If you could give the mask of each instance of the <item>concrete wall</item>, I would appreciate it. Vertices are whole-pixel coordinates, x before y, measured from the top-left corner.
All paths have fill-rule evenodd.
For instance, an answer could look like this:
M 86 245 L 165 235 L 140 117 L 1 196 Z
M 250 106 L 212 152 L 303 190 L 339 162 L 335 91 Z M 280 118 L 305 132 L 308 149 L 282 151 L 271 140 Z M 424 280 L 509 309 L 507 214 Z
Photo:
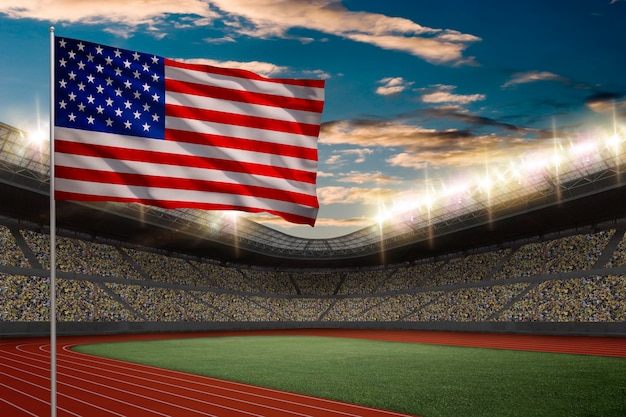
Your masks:
M 559 323 L 532 322 L 370 322 L 321 322 L 57 322 L 57 335 L 123 334 L 144 333 L 231 330 L 309 328 L 394 329 L 503 333 L 544 334 L 626 337 L 626 322 L 608 323 L 571 322 Z M 46 336 L 50 335 L 50 322 L 0 322 L 0 337 L 23 337 Z

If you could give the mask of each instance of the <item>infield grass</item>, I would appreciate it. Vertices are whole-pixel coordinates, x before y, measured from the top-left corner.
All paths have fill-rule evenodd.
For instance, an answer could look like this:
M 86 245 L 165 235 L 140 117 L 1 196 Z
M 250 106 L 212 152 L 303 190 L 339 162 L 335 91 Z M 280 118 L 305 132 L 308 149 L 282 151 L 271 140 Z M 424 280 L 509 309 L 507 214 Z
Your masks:
M 511 416 L 626 417 L 626 359 L 577 355 L 444 346 L 356 339 L 309 336 L 242 336 L 111 343 L 77 346 L 76 351 L 117 359 L 337 400 L 428 417 L 506 417 Z

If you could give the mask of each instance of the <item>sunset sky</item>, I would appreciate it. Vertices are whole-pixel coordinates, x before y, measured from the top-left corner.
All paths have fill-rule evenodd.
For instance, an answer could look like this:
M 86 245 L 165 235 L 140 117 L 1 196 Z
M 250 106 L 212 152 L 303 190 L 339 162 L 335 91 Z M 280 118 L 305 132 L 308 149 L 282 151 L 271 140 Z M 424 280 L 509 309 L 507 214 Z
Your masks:
M 290 225 L 276 217 L 243 215 L 287 233 L 310 238 L 340 236 L 374 223 L 381 210 L 417 197 L 427 189 L 473 178 L 490 169 L 541 148 L 553 147 L 556 139 L 592 136 L 613 129 L 615 121 L 626 123 L 626 36 L 622 27 L 626 18 L 625 0 L 437 0 L 355 0 L 343 1 L 321 0 L 90 0 L 0 0 L 0 121 L 30 132 L 49 129 L 49 25 L 55 25 L 55 34 L 188 61 L 248 69 L 268 77 L 320 78 L 326 80 L 326 99 L 319 142 L 318 192 L 320 209 L 316 227 Z

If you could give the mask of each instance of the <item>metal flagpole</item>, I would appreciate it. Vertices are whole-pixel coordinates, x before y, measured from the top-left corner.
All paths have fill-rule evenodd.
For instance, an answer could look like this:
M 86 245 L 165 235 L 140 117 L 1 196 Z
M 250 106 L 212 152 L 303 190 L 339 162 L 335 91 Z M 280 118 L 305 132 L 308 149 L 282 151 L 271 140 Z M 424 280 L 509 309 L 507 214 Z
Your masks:
M 56 417 L 57 402 L 56 359 L 56 253 L 56 211 L 54 195 L 55 185 L 55 174 L 54 169 L 55 165 L 54 156 L 54 137 L 55 109 L 54 88 L 55 82 L 54 75 L 55 55 L 54 32 L 54 28 L 52 25 L 50 28 L 50 129 L 50 165 L 49 169 L 50 173 L 50 235 L 50 301 L 50 370 L 51 408 L 50 413 L 51 417 Z

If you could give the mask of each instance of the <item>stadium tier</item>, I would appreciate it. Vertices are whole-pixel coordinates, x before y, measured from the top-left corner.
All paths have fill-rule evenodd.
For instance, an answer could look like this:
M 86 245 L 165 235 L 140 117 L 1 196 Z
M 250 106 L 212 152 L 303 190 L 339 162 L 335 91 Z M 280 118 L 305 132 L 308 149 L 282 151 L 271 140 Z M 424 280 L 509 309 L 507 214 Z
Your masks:
M 279 270 L 220 264 L 213 259 L 168 253 L 145 247 L 130 246 L 121 242 L 100 242 L 62 231 L 57 238 L 58 288 L 57 320 L 60 332 L 68 334 L 103 331 L 154 331 L 300 327 L 380 327 L 454 330 L 559 332 L 563 333 L 624 334 L 626 319 L 626 224 L 618 229 L 592 231 L 521 244 L 410 265 L 396 265 L 383 268 L 314 270 L 304 269 Z M 32 229 L 36 225 L 5 217 L 0 220 L 0 333 L 7 335 L 46 334 L 49 318 L 49 234 Z
M 622 183 L 624 154 L 579 168 L 577 172 L 561 173 L 561 182 L 547 177 L 532 190 L 512 190 L 487 206 L 475 194 L 464 206 L 433 211 L 426 222 L 417 211 L 404 213 L 391 222 L 366 228 L 343 237 L 328 239 L 305 239 L 293 237 L 244 219 L 237 226 L 236 234 L 228 219 L 215 213 L 200 213 L 189 210 L 166 211 L 135 205 L 57 203 L 57 321 L 60 334 L 298 327 L 355 327 L 626 335 L 626 188 Z M 33 335 L 49 333 L 49 170 L 46 150 L 32 150 L 25 133 L 0 123 L 0 335 Z

